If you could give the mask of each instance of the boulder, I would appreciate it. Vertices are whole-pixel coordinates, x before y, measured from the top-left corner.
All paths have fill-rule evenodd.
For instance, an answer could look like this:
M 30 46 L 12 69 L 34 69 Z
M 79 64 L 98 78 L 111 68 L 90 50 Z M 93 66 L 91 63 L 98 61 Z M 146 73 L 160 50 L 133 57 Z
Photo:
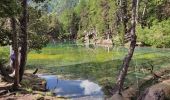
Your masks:
M 164 99 L 170 100 L 170 79 L 168 80 L 166 80 L 160 83 L 154 85 L 150 87 L 146 95 L 143 100 L 166 100 Z

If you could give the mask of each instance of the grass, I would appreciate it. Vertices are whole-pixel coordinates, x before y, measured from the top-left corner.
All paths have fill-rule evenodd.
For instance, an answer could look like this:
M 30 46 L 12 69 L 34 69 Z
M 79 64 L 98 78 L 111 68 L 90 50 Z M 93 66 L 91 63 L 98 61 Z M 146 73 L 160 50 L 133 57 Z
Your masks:
M 44 48 L 39 52 L 33 51 L 29 52 L 28 56 L 27 69 L 32 69 L 39 68 L 39 72 L 60 75 L 64 76 L 66 78 L 72 78 L 76 79 L 79 78 L 84 79 L 88 79 L 96 82 L 105 87 L 105 86 L 109 85 L 113 85 L 120 69 L 124 57 L 127 52 L 127 49 L 122 47 L 116 48 L 111 48 L 109 53 L 107 49 L 107 48 L 100 47 L 94 48 L 86 48 L 83 46 L 79 45 L 79 46 L 71 44 L 59 44 L 57 45 L 50 45 Z M 159 69 L 167 66 L 170 65 L 170 49 L 164 49 L 145 47 L 137 47 L 135 51 L 134 56 L 130 65 L 127 79 L 125 84 L 131 84 L 135 82 L 137 83 L 138 80 L 144 77 L 150 73 L 149 69 L 153 66 L 154 66 L 154 70 L 159 70 Z M 6 46 L 5 51 L 9 51 L 8 50 Z M 0 52 L 4 51 L 2 51 L 0 47 Z

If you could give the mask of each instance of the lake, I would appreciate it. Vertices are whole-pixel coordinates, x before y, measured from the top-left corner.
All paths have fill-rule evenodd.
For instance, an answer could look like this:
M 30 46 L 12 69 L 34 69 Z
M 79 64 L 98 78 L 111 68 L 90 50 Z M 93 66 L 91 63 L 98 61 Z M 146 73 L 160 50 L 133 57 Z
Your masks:
M 27 69 L 32 69 L 39 68 L 39 73 L 47 73 L 52 75 L 56 75 L 60 77 L 60 79 L 75 80 L 87 80 L 95 83 L 102 87 L 103 92 L 104 90 L 105 95 L 109 95 L 110 94 L 110 90 L 114 84 L 117 76 L 122 64 L 122 61 L 124 57 L 127 52 L 127 48 L 123 47 L 119 47 L 99 46 L 95 46 L 91 45 L 88 47 L 82 45 L 74 44 L 66 44 L 61 43 L 53 45 L 49 45 L 38 52 L 36 51 L 32 51 L 28 54 L 28 58 Z M 152 68 L 154 70 L 153 71 L 166 67 L 170 64 L 170 49 L 161 48 L 141 47 L 136 47 L 135 51 L 134 56 L 130 65 L 127 78 L 126 79 L 125 86 L 127 86 L 133 84 L 138 84 L 139 80 L 144 78 L 145 76 L 150 74 Z

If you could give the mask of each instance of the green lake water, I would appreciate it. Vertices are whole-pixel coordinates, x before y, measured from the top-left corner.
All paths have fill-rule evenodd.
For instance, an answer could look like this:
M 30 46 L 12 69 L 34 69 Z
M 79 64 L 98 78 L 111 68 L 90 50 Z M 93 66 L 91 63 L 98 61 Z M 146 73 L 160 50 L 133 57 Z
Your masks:
M 87 79 L 97 83 L 102 86 L 104 87 L 108 87 L 113 86 L 117 76 L 122 64 L 122 61 L 124 57 L 127 52 L 127 48 L 121 47 L 94 46 L 92 45 L 88 47 L 88 48 L 82 45 L 72 44 L 60 44 L 62 43 L 54 45 L 49 45 L 38 52 L 34 51 L 31 51 L 28 55 L 28 59 L 27 68 L 29 69 L 40 68 L 38 69 L 45 73 L 49 73 L 55 75 L 61 75 L 69 79 Z M 139 80 L 143 78 L 147 75 L 150 74 L 150 69 L 152 69 L 152 66 L 154 71 L 165 67 L 168 67 L 170 63 L 170 49 L 157 48 L 145 47 L 136 47 L 135 51 L 134 56 L 130 65 L 127 78 L 126 79 L 125 85 L 133 84 L 135 83 L 137 84 Z

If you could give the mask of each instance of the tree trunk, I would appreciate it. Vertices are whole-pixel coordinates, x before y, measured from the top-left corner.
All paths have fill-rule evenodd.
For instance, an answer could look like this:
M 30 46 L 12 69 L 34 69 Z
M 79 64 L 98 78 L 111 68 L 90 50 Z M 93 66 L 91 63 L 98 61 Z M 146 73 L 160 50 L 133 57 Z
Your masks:
M 19 52 L 21 52 L 20 67 L 19 73 L 20 75 L 20 81 L 21 81 L 24 73 L 27 57 L 27 40 L 28 36 L 27 35 L 27 0 L 22 0 L 22 6 L 23 10 L 21 19 L 20 23 L 21 33 L 21 51 Z
M 128 26 L 127 28 L 128 24 L 127 26 L 128 22 L 128 18 L 127 11 L 127 0 L 123 0 L 122 3 L 121 7 L 122 6 L 121 8 L 122 10 L 123 15 L 122 13 L 123 21 L 124 31 L 124 35 L 127 34 Z
M 14 62 L 14 66 L 13 66 L 15 70 L 15 74 L 14 85 L 13 84 L 14 87 L 12 88 L 17 89 L 18 89 L 19 83 L 19 69 L 18 54 L 18 37 L 17 39 L 18 35 L 17 37 L 16 25 L 16 21 L 14 17 L 12 17 L 11 20 L 12 34 L 13 32 L 12 38 L 14 53 L 15 57 Z
M 145 0 L 144 3 L 145 3 L 144 6 L 141 17 L 140 19 L 142 28 L 144 28 L 144 27 L 146 23 L 144 20 L 145 20 L 146 10 L 148 2 L 148 0 Z
M 136 25 L 138 23 L 139 19 L 139 11 L 138 13 L 139 9 L 139 4 L 140 0 L 137 0 L 136 9 Z
M 123 26 L 123 30 L 124 32 L 122 34 L 122 44 L 124 45 L 126 41 L 126 39 L 125 41 L 126 37 L 125 35 L 127 35 L 128 31 L 127 33 L 128 29 L 128 25 L 126 24 L 128 24 L 128 20 L 127 9 L 128 8 L 127 5 L 127 0 L 119 0 L 119 11 L 120 17 L 119 15 L 120 18 L 121 26 Z
M 135 31 L 136 29 L 136 10 L 137 0 L 132 0 L 132 12 L 131 25 L 131 29 L 130 36 L 131 34 L 130 47 L 128 53 L 125 57 L 123 61 L 122 69 L 121 70 L 116 83 L 117 83 L 118 89 L 118 93 L 122 93 L 120 92 L 122 91 L 125 79 L 125 77 L 126 77 L 129 65 L 130 62 L 133 55 L 136 43 L 136 37 L 137 39 Z

